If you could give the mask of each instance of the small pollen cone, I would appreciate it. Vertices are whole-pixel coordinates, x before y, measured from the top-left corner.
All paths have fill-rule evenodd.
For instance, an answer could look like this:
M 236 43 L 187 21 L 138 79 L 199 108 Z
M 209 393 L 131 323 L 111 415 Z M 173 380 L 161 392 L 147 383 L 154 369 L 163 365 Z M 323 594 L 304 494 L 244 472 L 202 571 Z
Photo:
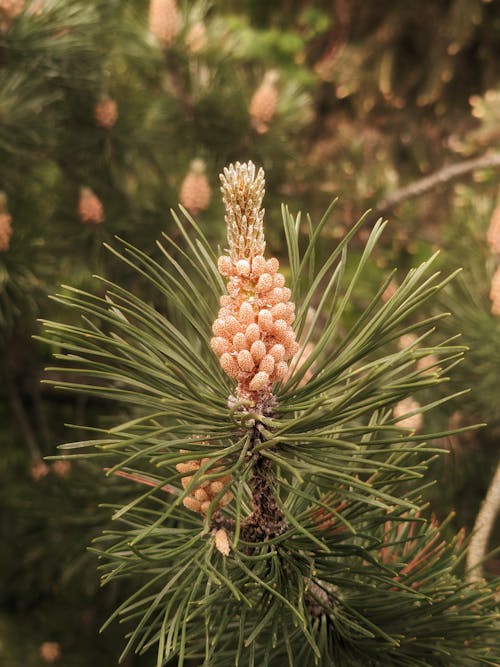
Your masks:
M 225 556 L 229 556 L 230 550 L 230 546 L 228 536 L 225 529 L 218 529 L 215 533 L 214 539 L 216 548 L 221 554 Z
M 261 85 L 257 88 L 252 97 L 249 107 L 249 113 L 252 126 L 258 134 L 263 134 L 267 132 L 277 110 L 279 99 L 279 94 L 277 84 L 279 76 L 276 70 L 270 70 L 265 75 Z
M 211 468 L 206 472 L 212 476 L 215 472 L 221 475 L 214 478 L 207 479 L 201 478 L 199 485 L 191 489 L 189 495 L 184 498 L 183 505 L 190 510 L 203 514 L 207 514 L 213 500 L 218 496 L 217 505 L 212 509 L 215 512 L 232 501 L 233 495 L 230 491 L 223 492 L 230 483 L 232 479 L 231 475 L 225 474 L 223 469 L 219 468 Z M 184 474 L 181 478 L 182 488 L 186 488 L 191 482 L 195 473 L 199 470 L 201 466 L 209 462 L 208 458 L 190 460 L 177 464 L 176 468 L 179 473 Z M 180 453 L 186 453 L 184 449 Z
M 420 409 L 419 403 L 409 396 L 396 404 L 393 409 L 393 415 L 397 421 L 397 425 L 412 431 L 419 431 L 423 424 L 423 416 L 421 412 L 417 412 L 414 414 L 407 414 Z
M 175 0 L 150 0 L 149 11 L 149 31 L 157 39 L 161 46 L 167 47 L 174 41 L 181 29 L 181 19 L 178 7 Z
M 95 225 L 103 223 L 105 218 L 102 204 L 100 200 L 90 188 L 85 187 L 81 189 L 78 205 L 78 212 L 81 222 L 93 224 Z
M 493 212 L 490 223 L 487 233 L 487 241 L 492 253 L 496 254 L 500 254 L 500 206 L 497 206 Z
M 491 308 L 491 313 L 496 316 L 500 316 L 500 266 L 496 271 L 492 279 L 489 295 L 489 297 L 492 303 Z
M 7 197 L 4 192 L 0 192 L 0 252 L 4 252 L 8 250 L 10 245 L 10 239 L 13 233 L 12 226 L 12 219 L 7 209 Z
M 209 207 L 211 199 L 211 189 L 205 171 L 205 163 L 200 159 L 196 159 L 191 162 L 190 168 L 181 185 L 179 196 L 179 201 L 192 215 L 196 215 L 205 210 Z
M 107 96 L 102 96 L 95 106 L 94 109 L 94 118 L 97 125 L 105 129 L 111 129 L 116 123 L 118 116 L 118 110 L 117 103 L 111 98 Z

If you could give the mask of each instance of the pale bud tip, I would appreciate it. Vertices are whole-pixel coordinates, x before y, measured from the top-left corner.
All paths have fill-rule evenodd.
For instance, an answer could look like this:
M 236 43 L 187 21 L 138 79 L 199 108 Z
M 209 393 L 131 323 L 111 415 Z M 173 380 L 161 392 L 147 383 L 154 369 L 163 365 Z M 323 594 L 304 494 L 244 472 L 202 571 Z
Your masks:
M 216 531 L 214 536 L 215 546 L 218 551 L 225 557 L 229 556 L 230 550 L 230 546 L 228 536 L 226 530 L 222 528 Z

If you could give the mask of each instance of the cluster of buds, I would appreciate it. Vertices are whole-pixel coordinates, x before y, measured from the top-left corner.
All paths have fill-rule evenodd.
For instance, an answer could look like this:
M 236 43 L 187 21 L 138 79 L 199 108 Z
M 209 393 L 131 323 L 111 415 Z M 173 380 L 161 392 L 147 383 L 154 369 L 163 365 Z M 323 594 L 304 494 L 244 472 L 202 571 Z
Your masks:
M 168 47 L 176 38 L 181 28 L 181 20 L 179 11 L 176 0 L 150 0 L 149 9 L 149 31 L 157 40 L 162 47 Z
M 192 215 L 196 215 L 207 209 L 210 204 L 211 196 L 211 189 L 205 171 L 206 169 L 204 161 L 200 159 L 196 159 L 191 162 L 189 170 L 184 179 L 181 185 L 179 196 L 179 201 Z
M 94 107 L 94 119 L 97 125 L 105 129 L 111 129 L 116 123 L 118 116 L 118 110 L 116 101 L 106 95 L 103 95 Z
M 105 218 L 104 213 L 103 206 L 100 200 L 94 192 L 88 187 L 81 188 L 78 206 L 78 214 L 81 222 L 95 225 L 103 223 Z
M 215 511 L 228 504 L 233 499 L 233 494 L 229 491 L 223 492 L 226 487 L 230 484 L 232 478 L 231 475 L 225 474 L 221 468 L 210 470 L 210 474 L 221 473 L 216 478 L 200 481 L 199 485 L 191 489 L 190 494 L 184 498 L 183 503 L 185 507 L 195 512 L 206 514 L 213 500 L 219 495 L 217 505 L 214 510 Z M 184 489 L 191 484 L 194 475 L 202 466 L 211 460 L 208 458 L 202 458 L 176 464 L 177 471 L 184 475 L 180 480 Z M 183 451 L 180 453 L 187 453 Z
M 223 295 L 220 300 L 221 307 L 212 328 L 214 336 L 211 340 L 211 347 L 219 358 L 221 366 L 228 375 L 237 380 L 237 400 L 251 400 L 253 405 L 263 405 L 271 396 L 272 385 L 286 377 L 288 372 L 288 362 L 299 350 L 291 325 L 295 315 L 295 305 L 290 302 L 291 292 L 285 285 L 285 278 L 279 271 L 279 261 L 273 257 L 266 260 L 263 254 L 265 247 L 263 228 L 264 211 L 261 207 L 264 190 L 264 174 L 261 168 L 256 175 L 255 166 L 250 162 L 245 164 L 230 165 L 221 176 L 223 199 L 226 210 L 225 218 L 228 231 L 229 254 L 219 258 L 218 267 L 221 274 L 227 278 L 227 295 Z
M 12 21 L 24 11 L 25 0 L 0 0 L 0 31 L 7 31 Z
M 490 290 L 489 297 L 492 303 L 491 308 L 491 313 L 496 316 L 500 316 L 500 266 L 496 271 L 492 278 Z
M 262 82 L 253 94 L 249 108 L 249 113 L 252 125 L 258 134 L 263 134 L 267 132 L 277 110 L 279 99 L 279 94 L 277 84 L 279 76 L 277 70 L 271 70 L 266 73 Z
M 10 241 L 13 232 L 12 227 L 12 219 L 7 209 L 7 197 L 4 192 L 0 192 L 0 252 L 4 252 L 9 249 Z

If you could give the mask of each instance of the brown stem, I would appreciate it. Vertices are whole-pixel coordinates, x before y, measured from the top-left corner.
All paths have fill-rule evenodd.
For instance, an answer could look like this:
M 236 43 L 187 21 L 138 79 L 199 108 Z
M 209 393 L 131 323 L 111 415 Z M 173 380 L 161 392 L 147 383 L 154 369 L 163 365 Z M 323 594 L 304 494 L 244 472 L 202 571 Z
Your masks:
M 483 577 L 482 567 L 486 554 L 489 539 L 497 516 L 500 510 L 500 463 L 499 463 L 475 522 L 471 539 L 468 549 L 466 566 L 468 582 L 474 582 L 478 581 Z
M 257 453 L 255 457 L 251 482 L 253 513 L 242 523 L 241 534 L 243 539 L 250 542 L 260 542 L 268 540 L 283 533 L 287 525 L 285 517 L 278 505 L 276 500 L 274 471 L 270 460 Z M 254 443 L 261 442 L 262 438 L 257 426 L 253 430 L 253 437 Z
M 373 211 L 367 218 L 367 222 L 373 223 L 380 217 L 382 217 L 402 203 L 408 200 L 419 196 L 440 185 L 446 184 L 464 175 L 480 169 L 493 168 L 500 168 L 500 152 L 496 151 L 482 156 L 478 158 L 469 159 L 459 163 L 449 165 L 442 168 L 430 175 L 420 179 L 396 191 L 384 199 L 382 199 Z

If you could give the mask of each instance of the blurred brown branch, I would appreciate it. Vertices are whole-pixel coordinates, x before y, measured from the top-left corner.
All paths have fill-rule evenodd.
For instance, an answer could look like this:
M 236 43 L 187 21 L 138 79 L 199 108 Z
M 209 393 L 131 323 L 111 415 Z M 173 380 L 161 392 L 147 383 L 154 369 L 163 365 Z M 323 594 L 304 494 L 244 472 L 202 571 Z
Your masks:
M 475 158 L 470 159 L 443 167 L 434 173 L 420 179 L 396 191 L 380 201 L 376 207 L 368 217 L 368 222 L 374 222 L 380 217 L 384 217 L 387 213 L 408 200 L 419 196 L 435 188 L 440 185 L 446 184 L 460 177 L 478 170 L 491 168 L 495 169 L 500 167 L 500 152 L 497 151 Z
M 490 485 L 486 496 L 476 519 L 472 535 L 468 549 L 466 569 L 469 582 L 474 582 L 480 580 L 483 575 L 483 571 L 482 567 L 487 554 L 488 542 L 497 516 L 500 510 L 500 463 L 499 463 Z

